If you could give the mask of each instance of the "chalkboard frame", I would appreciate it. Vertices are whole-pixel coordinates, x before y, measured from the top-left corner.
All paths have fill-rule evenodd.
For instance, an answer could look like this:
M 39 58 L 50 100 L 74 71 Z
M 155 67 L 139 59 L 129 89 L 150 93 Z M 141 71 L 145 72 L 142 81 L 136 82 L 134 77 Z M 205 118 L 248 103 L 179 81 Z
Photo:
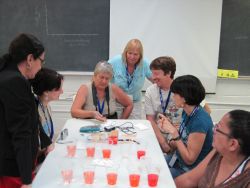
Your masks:
M 239 76 L 243 78 L 250 77 L 250 35 L 250 26 L 249 28 L 250 22 L 250 1 L 240 0 L 223 0 L 222 15 L 221 31 L 220 44 L 219 59 L 218 68 L 222 69 L 237 70 L 239 71 Z

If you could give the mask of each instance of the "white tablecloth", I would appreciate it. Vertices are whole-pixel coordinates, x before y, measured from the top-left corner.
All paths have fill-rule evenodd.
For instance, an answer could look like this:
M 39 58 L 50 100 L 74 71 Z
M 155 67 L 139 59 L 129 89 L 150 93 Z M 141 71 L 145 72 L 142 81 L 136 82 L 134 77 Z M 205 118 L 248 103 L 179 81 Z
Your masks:
M 64 142 L 75 140 L 77 141 L 77 150 L 75 158 L 68 158 L 66 155 L 66 144 L 55 144 L 55 148 L 47 157 L 41 167 L 32 184 L 32 188 L 50 188 L 69 187 L 74 188 L 87 187 L 83 182 L 83 166 L 91 161 L 86 158 L 84 148 L 86 147 L 86 143 L 89 142 L 88 137 L 89 134 L 81 134 L 79 131 L 80 127 L 88 125 L 100 124 L 101 123 L 94 120 L 89 120 L 69 119 L 63 127 L 68 129 L 68 136 Z M 146 152 L 146 156 L 150 159 L 152 163 L 159 165 L 161 169 L 159 177 L 158 188 L 172 188 L 176 187 L 173 180 L 153 130 L 149 121 L 145 120 L 108 120 L 105 125 L 115 124 L 117 126 L 127 122 L 133 123 L 137 133 L 135 140 L 136 140 L 147 145 Z M 143 169 L 143 163 L 137 159 L 136 152 L 136 144 L 132 144 L 129 153 L 129 159 L 125 158 L 122 153 L 122 148 L 124 143 L 119 142 L 118 144 L 113 146 L 111 162 L 112 163 L 121 165 L 118 171 L 118 179 L 115 188 L 125 188 L 130 187 L 129 184 L 128 172 L 127 168 L 130 164 L 131 160 L 138 162 L 141 167 L 141 173 L 140 188 L 145 188 L 149 187 L 147 181 L 147 174 L 146 169 Z M 91 188 L 103 188 L 107 187 L 105 167 L 100 165 L 97 165 L 95 172 L 95 181 Z M 70 164 L 74 172 L 73 180 L 70 185 L 65 185 L 62 183 L 61 170 L 66 164 Z M 94 160 L 90 162 L 95 164 L 102 164 L 103 161 L 100 150 L 101 144 L 97 142 L 96 147 L 96 154 Z M 119 133 L 119 138 L 124 137 L 125 134 Z M 104 163 L 104 165 L 109 165 L 109 163 Z

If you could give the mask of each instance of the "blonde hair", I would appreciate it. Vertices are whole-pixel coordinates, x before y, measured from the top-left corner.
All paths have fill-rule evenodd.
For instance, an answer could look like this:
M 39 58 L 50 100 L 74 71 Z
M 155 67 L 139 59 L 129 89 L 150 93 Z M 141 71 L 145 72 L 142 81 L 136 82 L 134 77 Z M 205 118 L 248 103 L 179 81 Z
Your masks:
M 122 54 L 123 62 L 127 63 L 126 62 L 126 55 L 128 51 L 135 48 L 139 50 L 140 56 L 140 58 L 137 64 L 140 64 L 141 60 L 142 62 L 143 56 L 143 47 L 141 41 L 138 39 L 131 39 L 127 44 L 124 49 L 123 53 Z

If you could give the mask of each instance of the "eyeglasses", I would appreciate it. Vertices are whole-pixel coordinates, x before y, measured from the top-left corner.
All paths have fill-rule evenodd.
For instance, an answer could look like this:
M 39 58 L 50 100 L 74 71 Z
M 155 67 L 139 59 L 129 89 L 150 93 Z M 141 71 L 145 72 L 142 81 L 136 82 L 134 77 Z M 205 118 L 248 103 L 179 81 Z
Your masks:
M 122 132 L 128 135 L 131 135 L 136 134 L 135 128 L 134 127 L 132 123 L 131 122 L 127 122 L 117 127 L 122 131 Z
M 229 138 L 233 138 L 231 135 L 222 131 L 218 128 L 218 124 L 215 124 L 214 127 L 214 131 L 215 131 Z
M 37 58 L 41 61 L 41 65 L 44 65 L 45 64 L 45 60 L 40 57 Z

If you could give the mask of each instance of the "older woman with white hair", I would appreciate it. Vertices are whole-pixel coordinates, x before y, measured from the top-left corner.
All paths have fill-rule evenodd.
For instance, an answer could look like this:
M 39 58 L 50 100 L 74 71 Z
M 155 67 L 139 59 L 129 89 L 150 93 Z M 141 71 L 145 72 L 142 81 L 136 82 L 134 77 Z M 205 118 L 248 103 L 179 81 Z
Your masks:
M 114 84 L 110 84 L 110 80 L 112 79 L 113 74 L 112 65 L 105 61 L 101 61 L 96 65 L 92 82 L 84 84 L 80 87 L 74 100 L 71 109 L 71 113 L 72 117 L 79 118 L 93 118 L 101 121 L 105 121 L 107 119 L 114 119 L 118 118 L 116 111 L 116 101 L 120 103 L 124 108 L 123 112 L 119 118 L 124 119 L 128 118 L 133 108 L 133 104 L 129 97 L 117 86 Z

